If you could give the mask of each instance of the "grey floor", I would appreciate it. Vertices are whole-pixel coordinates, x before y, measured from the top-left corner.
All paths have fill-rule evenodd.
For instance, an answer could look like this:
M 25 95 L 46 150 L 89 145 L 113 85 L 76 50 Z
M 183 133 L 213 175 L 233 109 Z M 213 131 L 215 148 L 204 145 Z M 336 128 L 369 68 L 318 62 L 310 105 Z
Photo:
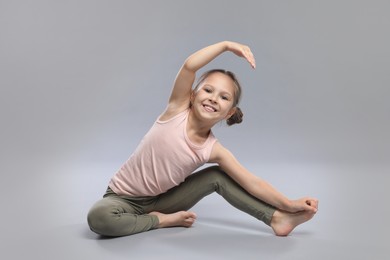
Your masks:
M 100 197 L 112 172 L 118 166 L 114 164 L 67 165 L 63 164 L 50 164 L 34 168 L 41 170 L 41 174 L 22 183 L 14 182 L 11 176 L 8 180 L 8 184 L 16 185 L 17 189 L 3 189 L 2 205 L 9 205 L 3 209 L 1 253 L 15 259 L 187 259 L 378 259 L 388 259 L 389 252 L 387 238 L 390 229 L 388 223 L 390 212 L 388 205 L 389 189 L 389 166 L 381 165 L 306 165 L 302 164 L 284 165 L 248 165 L 250 169 L 260 174 L 291 198 L 308 194 L 317 196 L 320 201 L 320 209 L 315 218 L 299 227 L 289 236 L 285 238 L 275 237 L 267 226 L 233 208 L 217 195 L 211 195 L 203 200 L 193 209 L 198 215 L 198 220 L 192 228 L 174 228 L 152 231 L 132 236 L 105 240 L 88 230 L 85 216 L 91 204 Z M 27 170 L 22 165 L 19 170 Z

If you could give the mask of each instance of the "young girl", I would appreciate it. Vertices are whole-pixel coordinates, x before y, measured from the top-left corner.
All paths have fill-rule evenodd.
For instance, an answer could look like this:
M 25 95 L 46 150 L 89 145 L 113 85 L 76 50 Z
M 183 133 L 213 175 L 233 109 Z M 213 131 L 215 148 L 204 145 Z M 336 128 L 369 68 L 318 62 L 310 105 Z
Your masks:
M 188 210 L 204 197 L 213 192 L 217 192 L 232 205 L 269 225 L 277 236 L 286 236 L 298 225 L 311 219 L 317 211 L 318 200 L 307 197 L 291 201 L 265 181 L 245 169 L 236 159 L 214 136 L 210 128 L 222 120 L 226 120 L 228 125 L 240 123 L 243 115 L 238 105 L 241 93 L 241 87 L 234 74 L 223 70 L 210 70 L 200 77 L 196 86 L 192 88 L 196 72 L 223 52 L 229 51 L 246 59 L 254 69 L 255 61 L 249 47 L 233 42 L 224 41 L 199 50 L 187 58 L 177 75 L 166 110 L 162 113 L 131 156 L 111 179 L 104 197 L 91 208 L 88 215 L 88 223 L 92 231 L 105 236 L 125 236 L 153 229 L 176 226 L 191 227 L 196 219 L 196 214 Z M 218 166 L 212 166 L 193 173 L 199 167 L 206 163 L 214 163 Z

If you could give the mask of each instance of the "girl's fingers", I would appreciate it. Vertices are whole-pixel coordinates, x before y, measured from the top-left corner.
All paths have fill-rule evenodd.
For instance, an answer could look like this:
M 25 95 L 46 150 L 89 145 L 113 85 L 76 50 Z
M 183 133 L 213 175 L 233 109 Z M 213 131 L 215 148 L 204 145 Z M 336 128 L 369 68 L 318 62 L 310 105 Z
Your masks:
M 252 67 L 255 69 L 256 67 L 256 63 L 254 57 L 253 56 L 251 62 L 250 62 Z
M 310 206 L 314 211 L 315 213 L 318 209 L 318 201 L 315 199 L 308 199 L 310 200 L 306 200 L 306 204 Z
M 254 55 L 253 54 L 249 48 L 250 47 L 246 47 L 244 50 L 244 56 L 250 64 L 253 67 L 251 68 L 255 68 L 256 67 Z
M 255 68 L 256 66 L 255 60 L 253 54 L 248 46 L 237 43 L 233 43 L 230 48 L 230 50 L 238 56 L 245 58 L 250 64 L 252 68 Z

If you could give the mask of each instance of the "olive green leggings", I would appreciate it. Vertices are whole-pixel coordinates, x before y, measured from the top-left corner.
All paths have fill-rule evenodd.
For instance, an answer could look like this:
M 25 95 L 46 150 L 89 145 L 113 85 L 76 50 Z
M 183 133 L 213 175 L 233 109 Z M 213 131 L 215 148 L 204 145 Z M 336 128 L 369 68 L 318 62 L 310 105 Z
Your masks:
M 88 223 L 91 230 L 98 234 L 105 236 L 124 236 L 146 231 L 156 228 L 159 222 L 157 216 L 147 214 L 153 211 L 157 211 L 163 213 L 172 213 L 184 210 L 188 210 L 204 197 L 214 192 L 219 194 L 233 206 L 247 213 L 269 225 L 275 208 L 251 195 L 242 188 L 217 166 L 213 166 L 204 169 L 192 174 L 181 184 L 160 195 L 151 197 L 138 197 L 120 196 L 116 194 L 109 188 L 103 198 L 99 201 L 95 203 L 88 213 Z

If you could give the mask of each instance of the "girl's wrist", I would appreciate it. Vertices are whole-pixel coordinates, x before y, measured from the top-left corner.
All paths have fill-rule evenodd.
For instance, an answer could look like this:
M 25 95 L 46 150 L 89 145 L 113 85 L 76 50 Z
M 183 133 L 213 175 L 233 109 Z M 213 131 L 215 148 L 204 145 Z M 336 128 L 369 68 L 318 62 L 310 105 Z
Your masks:
M 225 41 L 221 42 L 223 46 L 225 52 L 226 51 L 230 51 L 231 50 L 230 46 L 231 42 L 229 41 Z

